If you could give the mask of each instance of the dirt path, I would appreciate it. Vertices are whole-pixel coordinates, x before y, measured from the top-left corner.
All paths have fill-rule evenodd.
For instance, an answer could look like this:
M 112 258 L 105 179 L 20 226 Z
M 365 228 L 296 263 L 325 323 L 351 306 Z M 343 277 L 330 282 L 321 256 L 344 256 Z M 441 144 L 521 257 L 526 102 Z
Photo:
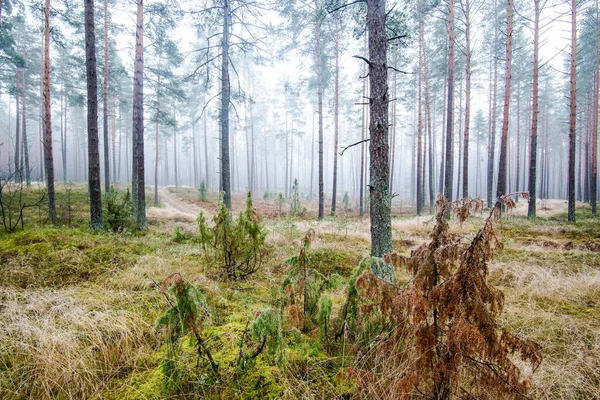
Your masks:
M 164 187 L 160 187 L 158 191 L 159 196 L 160 200 L 163 204 L 165 209 L 179 214 L 183 214 L 195 220 L 202 209 L 196 205 L 182 201 L 175 196 L 169 192 L 168 188 Z

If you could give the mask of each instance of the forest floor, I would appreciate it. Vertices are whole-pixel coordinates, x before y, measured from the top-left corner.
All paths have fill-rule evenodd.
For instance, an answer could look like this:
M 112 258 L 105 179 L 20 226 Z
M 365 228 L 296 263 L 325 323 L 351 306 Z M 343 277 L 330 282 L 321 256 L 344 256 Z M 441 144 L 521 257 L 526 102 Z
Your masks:
M 370 250 L 369 217 L 358 217 L 355 205 L 317 222 L 315 201 L 302 203 L 308 209 L 304 218 L 284 216 L 273 198 L 253 200 L 268 232 L 269 255 L 261 270 L 245 281 L 226 282 L 202 265 L 202 247 L 188 239 L 196 233 L 196 217 L 201 210 L 210 217 L 217 209 L 217 195 L 211 192 L 207 202 L 199 202 L 197 189 L 190 188 L 160 188 L 161 208 L 148 207 L 149 231 L 138 233 L 96 233 L 87 228 L 89 207 L 84 186 L 57 190 L 59 225 L 48 225 L 43 206 L 25 210 L 25 228 L 10 234 L 0 232 L 0 399 L 81 399 L 86 398 L 121 399 L 155 399 L 167 397 L 161 393 L 161 362 L 165 355 L 165 332 L 155 324 L 169 305 L 155 283 L 176 272 L 203 292 L 211 315 L 204 320 L 202 331 L 213 357 L 220 366 L 224 386 L 198 396 L 216 398 L 352 398 L 353 387 L 335 378 L 341 366 L 354 362 L 343 353 L 332 352 L 312 334 L 287 329 L 282 336 L 285 361 L 273 362 L 261 354 L 240 378 L 235 366 L 245 325 L 264 309 L 275 306 L 289 267 L 283 261 L 299 253 L 302 236 L 311 228 L 316 233 L 309 253 L 316 269 L 325 275 L 336 273 L 346 279 Z M 516 210 L 503 218 L 496 228 L 503 245 L 490 265 L 490 283 L 505 293 L 505 309 L 500 322 L 518 335 L 537 342 L 544 360 L 533 378 L 531 397 L 537 399 L 600 399 L 600 218 L 592 216 L 588 205 L 577 205 L 577 223 L 567 223 L 565 201 L 540 201 L 538 219 L 526 220 L 526 202 L 520 201 Z M 429 239 L 433 216 L 409 216 L 410 208 L 404 207 L 392 219 L 394 250 L 404 256 Z M 481 226 L 486 215 L 480 212 L 461 225 L 451 220 L 452 231 L 471 238 Z M 197 386 L 206 378 L 194 363 L 181 374 L 195 377 Z M 244 208 L 245 194 L 233 194 L 233 215 Z M 343 301 L 345 287 L 333 294 L 335 312 Z M 182 342 L 183 351 L 193 355 L 193 341 Z M 396 271 L 399 282 L 408 278 L 406 271 Z M 34 198 L 38 192 L 32 191 L 24 196 Z M 192 394 L 176 398 L 196 398 Z

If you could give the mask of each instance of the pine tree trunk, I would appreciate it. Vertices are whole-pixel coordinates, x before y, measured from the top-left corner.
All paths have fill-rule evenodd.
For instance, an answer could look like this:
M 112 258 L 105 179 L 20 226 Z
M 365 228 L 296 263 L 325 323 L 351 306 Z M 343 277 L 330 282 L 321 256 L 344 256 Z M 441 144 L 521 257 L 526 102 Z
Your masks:
M 221 52 L 221 108 L 220 113 L 221 135 L 221 179 L 224 196 L 223 200 L 226 207 L 231 211 L 231 179 L 229 145 L 229 114 L 230 92 L 229 64 L 230 6 L 230 0 L 223 0 L 223 22 Z
M 438 192 L 444 194 L 444 176 L 445 172 L 444 159 L 444 149 L 446 137 L 446 120 L 447 112 L 446 114 L 447 98 L 447 90 L 448 78 L 446 73 L 444 78 L 443 91 L 443 96 L 442 119 L 442 136 L 440 144 L 440 166 L 438 188 Z
M 132 174 L 132 197 L 134 205 L 134 211 L 137 229 L 142 230 L 147 229 L 147 224 L 145 206 L 145 176 L 144 153 L 144 120 L 143 89 L 144 68 L 143 61 L 143 36 L 144 32 L 143 9 L 143 0 L 137 0 L 136 44 L 134 74 L 133 103 L 133 121 L 132 144 L 133 157 Z
M 31 176 L 29 154 L 29 148 L 27 134 L 27 125 L 26 121 L 27 117 L 26 106 L 26 95 L 27 91 L 26 86 L 26 77 L 25 70 L 22 70 L 22 130 L 23 146 L 26 187 L 30 188 L 31 184 Z
M 577 4 L 576 0 L 572 0 L 571 5 L 571 42 L 570 95 L 570 112 L 569 137 L 568 194 L 568 221 L 575 221 L 575 162 L 576 140 L 576 105 L 577 101 L 576 94 L 576 75 L 577 71 L 576 67 L 577 55 L 577 23 L 576 19 L 577 9 Z
M 466 91 L 465 96 L 465 120 L 463 144 L 463 174 L 462 178 L 463 182 L 462 191 L 462 195 L 463 199 L 467 199 L 469 196 L 469 155 L 470 123 L 470 113 L 471 69 L 471 58 L 470 35 L 470 0 L 465 0 L 464 14 L 465 14 L 465 66 Z
M 537 183 L 537 148 L 538 126 L 539 100 L 538 96 L 539 74 L 539 34 L 540 4 L 540 0 L 534 0 L 534 28 L 533 32 L 534 38 L 533 61 L 533 74 L 532 97 L 532 117 L 530 143 L 529 158 L 529 178 L 528 187 L 529 193 L 528 214 L 528 218 L 532 218 L 536 217 Z
M 454 139 L 453 135 L 454 125 L 454 71 L 454 10 L 454 0 L 449 0 L 448 5 L 449 14 L 448 45 L 448 100 L 447 104 L 446 137 L 445 169 L 444 186 L 444 195 L 450 202 L 453 198 L 453 151 Z
M 322 65 L 321 34 L 321 26 L 322 22 L 320 18 L 320 5 L 318 0 L 315 0 L 315 10 L 316 14 L 315 31 L 315 35 L 316 49 L 315 53 L 317 64 L 317 79 L 318 103 L 317 101 L 318 113 L 318 189 L 319 193 L 318 208 L 318 219 L 322 220 L 324 216 L 324 184 L 323 137 L 323 88 Z
M 502 132 L 500 148 L 499 165 L 498 179 L 496 196 L 500 197 L 506 194 L 507 186 L 507 156 L 508 134 L 509 122 L 510 100 L 511 80 L 512 58 L 513 24 L 513 0 L 508 0 L 507 17 L 507 44 L 506 48 L 504 102 L 503 115 Z
M 361 145 L 360 173 L 359 196 L 359 215 L 362 217 L 364 214 L 364 196 L 365 178 L 364 180 L 365 172 L 365 139 L 366 119 L 367 107 L 363 106 L 362 108 L 361 135 Z M 363 96 L 363 99 L 366 99 L 367 93 L 366 63 L 363 68 L 363 88 L 362 92 Z M 368 35 L 365 32 L 365 41 L 363 54 L 367 55 L 367 39 Z
M 90 209 L 92 230 L 103 230 L 102 203 L 100 169 L 98 127 L 97 80 L 97 76 L 95 47 L 96 43 L 94 27 L 94 0 L 85 0 L 85 24 L 86 46 L 87 93 L 87 113 L 88 139 L 89 181 Z
M 494 194 L 493 187 L 494 177 L 495 155 L 496 120 L 497 104 L 497 85 L 498 81 L 497 62 L 494 60 L 495 50 L 492 54 L 492 58 L 494 73 L 493 84 L 492 107 L 490 117 L 490 130 L 488 138 L 488 152 L 487 175 L 487 199 L 488 207 L 491 208 L 494 203 Z M 493 42 L 497 43 L 497 37 Z
M 423 198 L 423 192 L 424 186 L 422 178 L 423 174 L 423 132 L 422 109 L 422 87 L 423 51 L 424 23 L 422 7 L 422 0 L 419 3 L 419 54 L 417 98 L 417 153 L 416 151 L 417 162 L 416 203 L 417 211 L 417 215 L 421 215 L 424 201 Z
M 197 139 L 196 130 L 196 123 L 195 116 L 196 115 L 192 116 L 192 139 L 193 155 L 194 177 L 194 187 L 199 187 L 199 182 L 198 159 Z
M 208 137 L 207 128 L 207 118 L 206 113 L 203 117 L 204 137 L 204 144 L 205 166 L 205 183 L 207 190 L 210 190 L 209 179 L 209 169 L 208 148 L 208 140 L 207 135 Z
M 521 161 L 520 157 L 521 149 L 520 118 L 520 106 L 521 94 L 520 81 L 517 86 L 517 112 L 516 125 L 517 123 L 516 132 L 516 144 L 515 148 L 516 160 L 516 172 L 515 177 L 516 181 L 515 186 L 515 191 L 518 192 L 520 191 L 520 165 Z M 518 196 L 516 200 L 518 201 Z
M 337 190 L 338 152 L 339 124 L 339 63 L 340 41 L 340 35 L 339 16 L 335 16 L 335 71 L 334 116 L 334 134 L 333 169 L 333 177 L 332 198 L 331 215 L 335 214 L 336 210 Z
M 159 204 L 158 187 L 159 163 L 159 123 L 160 103 L 161 102 L 157 101 L 157 107 L 155 121 L 155 159 L 154 182 L 154 204 L 157 208 Z M 158 77 L 159 82 L 157 86 L 160 87 L 160 76 Z M 157 95 L 157 100 L 159 97 Z
M 20 131 L 21 120 L 20 107 L 20 97 L 21 99 L 20 87 L 19 71 L 18 67 L 15 71 L 15 97 L 16 105 L 15 118 L 16 122 L 15 139 L 14 168 L 15 172 L 14 179 L 15 182 L 22 182 L 22 172 L 20 155 L 21 153 L 21 143 L 22 143 Z
M 178 159 L 178 155 L 177 148 L 178 150 L 177 131 L 177 123 L 175 111 L 174 109 L 174 115 L 175 123 L 173 128 L 174 142 L 174 164 L 175 182 L 175 186 L 179 188 L 179 176 Z
M 108 91 L 109 69 L 108 46 L 108 0 L 104 0 L 104 71 L 103 94 L 103 130 L 104 152 L 104 178 L 105 192 L 109 192 L 110 188 L 109 142 L 108 113 Z
M 595 9 L 596 13 L 595 46 L 594 82 L 593 105 L 593 122 L 591 142 L 591 165 L 590 188 L 590 201 L 593 215 L 596 215 L 597 211 L 597 207 L 598 157 L 598 125 L 599 120 L 598 113 L 600 82 L 599 70 L 600 66 L 600 53 L 599 48 L 600 34 L 599 23 L 600 23 L 598 2 L 597 0 Z
M 43 89 L 44 113 L 44 160 L 46 175 L 46 179 L 48 199 L 49 219 L 54 223 L 56 220 L 56 205 L 55 200 L 54 177 L 53 151 L 52 142 L 51 102 L 50 89 L 50 20 L 50 0 L 45 0 L 44 17 L 44 66 Z
M 387 45 L 385 0 L 368 0 L 367 22 L 369 37 L 370 125 L 370 182 L 369 191 L 370 195 L 371 249 L 371 256 L 379 257 L 392 252 L 391 209 L 389 190 L 388 100 L 387 63 Z M 387 270 L 377 271 L 379 277 L 390 281 L 394 281 L 393 267 L 389 266 Z

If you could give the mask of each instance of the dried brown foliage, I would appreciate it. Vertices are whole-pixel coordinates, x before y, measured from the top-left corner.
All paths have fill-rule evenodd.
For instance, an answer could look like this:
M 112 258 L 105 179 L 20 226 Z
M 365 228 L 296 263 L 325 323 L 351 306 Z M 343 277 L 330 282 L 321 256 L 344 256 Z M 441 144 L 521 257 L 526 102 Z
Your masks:
M 531 377 L 541 362 L 541 355 L 533 343 L 502 328 L 496 321 L 504 307 L 504 297 L 501 291 L 487 284 L 488 265 L 500 243 L 493 228 L 503 206 L 509 211 L 515 204 L 511 195 L 500 197 L 482 227 L 470 242 L 450 232 L 446 215 L 453 211 L 461 222 L 471 213 L 480 209 L 482 205 L 478 200 L 450 203 L 440 196 L 437 201 L 436 223 L 431 235 L 431 241 L 418 247 L 410 257 L 390 256 L 396 267 L 405 267 L 414 278 L 404 287 L 391 285 L 378 279 L 369 272 L 364 272 L 356 281 L 357 290 L 369 305 L 392 323 L 393 328 L 386 337 L 378 337 L 372 344 L 372 350 L 362 355 L 351 372 L 356 378 L 362 396 L 369 397 L 388 397 L 405 398 L 422 397 L 436 399 L 463 398 L 491 399 L 527 397 Z M 516 363 L 517 358 L 527 365 L 525 374 Z

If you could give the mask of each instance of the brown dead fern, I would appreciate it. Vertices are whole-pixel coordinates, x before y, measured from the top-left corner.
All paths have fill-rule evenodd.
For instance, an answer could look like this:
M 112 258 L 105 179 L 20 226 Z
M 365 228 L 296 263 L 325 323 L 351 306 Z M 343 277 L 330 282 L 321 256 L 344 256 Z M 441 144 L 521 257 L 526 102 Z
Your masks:
M 527 398 L 531 377 L 541 362 L 541 355 L 533 343 L 502 328 L 496 321 L 504 307 L 504 297 L 501 291 L 487 284 L 488 266 L 495 252 L 501 245 L 493 229 L 503 207 L 508 210 L 515 206 L 514 194 L 500 197 L 481 228 L 469 243 L 459 236 L 450 232 L 446 216 L 452 211 L 462 223 L 467 216 L 482 207 L 479 201 L 449 202 L 440 195 L 436 203 L 437 211 L 430 242 L 420 246 L 408 257 L 392 256 L 392 260 L 398 268 L 404 266 L 413 277 L 409 284 L 404 287 L 393 286 L 374 278 L 370 272 L 365 272 L 357 279 L 356 286 L 361 296 L 372 306 L 376 304 L 379 313 L 391 321 L 394 328 L 387 337 L 379 339 L 373 349 L 359 357 L 351 373 L 357 381 L 360 395 L 364 397 L 390 397 L 405 398 L 422 397 L 434 399 L 465 398 L 490 399 Z M 526 374 L 516 363 L 517 358 L 528 364 Z

